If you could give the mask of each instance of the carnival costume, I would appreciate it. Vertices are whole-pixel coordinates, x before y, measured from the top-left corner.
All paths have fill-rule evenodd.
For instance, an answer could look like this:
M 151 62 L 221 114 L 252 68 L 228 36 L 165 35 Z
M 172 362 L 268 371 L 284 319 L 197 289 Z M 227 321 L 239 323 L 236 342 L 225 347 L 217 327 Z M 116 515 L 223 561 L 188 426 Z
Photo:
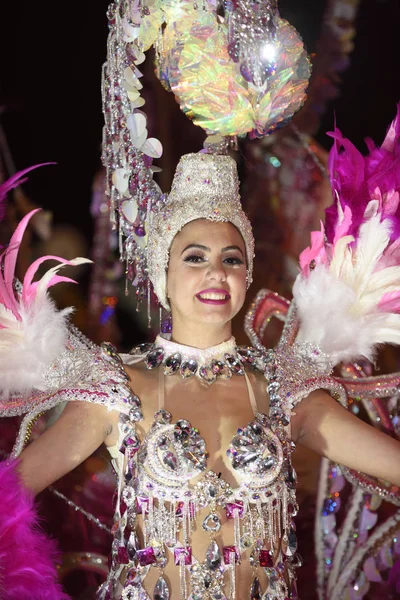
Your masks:
M 331 180 L 337 202 L 328 215 L 327 229 L 312 233 L 312 246 L 300 256 L 301 269 L 290 310 L 284 300 L 266 291 L 259 295 L 247 316 L 246 329 L 254 346 L 237 348 L 234 339 L 204 351 L 183 346 L 161 336 L 121 357 L 108 343 L 98 348 L 67 324 L 68 313 L 57 313 L 47 294 L 48 287 L 63 280 L 53 267 L 39 282 L 32 283 L 36 270 L 46 257 L 31 265 L 20 288 L 14 277 L 17 250 L 30 215 L 22 221 L 3 256 L 0 277 L 0 409 L 2 416 L 25 415 L 11 458 L 19 457 L 37 416 L 67 400 L 92 402 L 120 412 L 118 444 L 109 449 L 118 478 L 109 576 L 98 592 L 98 600 L 166 600 L 178 598 L 178 590 L 171 590 L 162 570 L 171 560 L 180 573 L 179 596 L 183 599 L 234 599 L 241 567 L 250 564 L 253 575 L 248 597 L 281 600 L 297 598 L 295 577 L 297 541 L 293 519 L 297 511 L 290 425 L 297 404 L 314 390 L 325 389 L 346 408 L 348 396 L 378 394 L 382 397 L 396 394 L 400 380 L 399 375 L 350 382 L 333 376 L 333 366 L 362 357 L 371 358 L 377 343 L 400 343 L 398 266 L 399 140 L 400 117 L 396 118 L 384 143 L 364 160 L 336 130 L 331 160 Z M 161 305 L 167 310 L 166 273 L 172 239 L 187 224 L 199 218 L 232 223 L 242 235 L 246 248 L 247 282 L 251 284 L 254 243 L 250 225 L 240 205 L 236 164 L 226 153 L 230 141 L 223 136 L 266 134 L 300 107 L 308 74 L 307 57 L 294 29 L 279 17 L 274 3 L 259 4 L 259 11 L 248 13 L 249 2 L 232 3 L 224 22 L 213 3 L 171 2 L 121 2 L 111 6 L 108 63 L 104 70 L 103 93 L 105 120 L 103 151 L 113 218 L 118 221 L 121 255 L 139 299 L 151 301 L 151 283 Z M 238 486 L 233 486 L 207 467 L 207 446 L 195 424 L 169 413 L 164 406 L 164 377 L 180 375 L 183 379 L 196 378 L 209 387 L 218 379 L 245 378 L 254 419 L 238 430 L 226 451 Z M 170 196 L 163 196 L 152 178 L 151 161 L 162 153 L 159 141 L 147 138 L 146 119 L 141 108 L 138 65 L 153 42 L 157 47 L 160 78 L 175 92 L 182 106 L 210 134 L 202 153 L 183 156 L 178 166 Z M 140 364 L 151 370 L 159 368 L 158 389 L 159 406 L 150 429 L 141 437 L 136 426 L 143 418 L 140 399 L 131 391 L 123 365 Z M 274 350 L 266 350 L 261 343 L 263 329 L 273 313 L 283 317 L 287 313 L 282 339 Z M 248 372 L 264 373 L 269 400 L 269 414 L 259 413 Z M 347 476 L 367 485 L 370 492 L 399 504 L 399 491 L 349 471 Z M 223 102 L 210 105 L 209 88 L 221 77 L 222 92 L 234 103 L 228 116 Z M 233 520 L 233 544 L 221 547 L 215 537 L 225 520 Z M 210 533 L 206 556 L 196 556 L 191 547 L 199 529 Z M 6 599 L 19 597 L 10 584 L 13 568 L 0 576 Z M 147 575 L 154 568 L 160 571 L 153 593 L 145 589 Z M 202 52 L 207 63 L 204 72 L 192 59 Z M 330 600 L 341 597 L 342 588 L 332 582 Z M 2 532 L 15 517 L 11 511 L 0 524 Z M 63 598 L 55 584 L 46 598 Z M 399 513 L 390 522 L 391 532 L 399 528 Z M 1 538 L 0 557 L 11 554 Z M 13 463 L 9 461 L 0 468 L 12 471 Z M 271 54 L 270 43 L 280 50 Z

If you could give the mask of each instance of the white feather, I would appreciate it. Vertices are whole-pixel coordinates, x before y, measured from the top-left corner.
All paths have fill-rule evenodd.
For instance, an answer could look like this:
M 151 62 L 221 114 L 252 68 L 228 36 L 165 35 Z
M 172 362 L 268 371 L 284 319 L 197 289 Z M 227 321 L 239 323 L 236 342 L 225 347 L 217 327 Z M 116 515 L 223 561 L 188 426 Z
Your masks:
M 20 307 L 21 321 L 15 320 L 12 326 L 6 329 L 0 329 L 0 394 L 4 400 L 11 392 L 28 393 L 34 389 L 42 390 L 44 385 L 43 376 L 46 370 L 64 349 L 67 336 L 67 318 L 73 309 L 58 311 L 53 302 L 47 295 L 33 305 Z
M 370 277 L 376 267 L 377 263 L 390 241 L 390 235 L 392 228 L 392 224 L 387 220 L 380 222 L 381 215 L 377 214 L 372 217 L 360 227 L 360 233 L 357 241 L 356 260 L 354 266 L 354 281 L 353 286 L 358 296 L 361 296 L 368 287 Z
M 342 361 L 350 362 L 362 356 L 370 360 L 374 357 L 376 345 L 384 342 L 400 344 L 400 316 L 388 313 L 382 313 L 375 309 L 372 314 L 360 313 L 360 303 L 356 291 L 331 273 L 322 265 L 318 265 L 306 279 L 299 275 L 294 285 L 293 294 L 300 322 L 300 328 L 297 341 L 317 344 L 323 352 L 329 354 L 334 365 Z

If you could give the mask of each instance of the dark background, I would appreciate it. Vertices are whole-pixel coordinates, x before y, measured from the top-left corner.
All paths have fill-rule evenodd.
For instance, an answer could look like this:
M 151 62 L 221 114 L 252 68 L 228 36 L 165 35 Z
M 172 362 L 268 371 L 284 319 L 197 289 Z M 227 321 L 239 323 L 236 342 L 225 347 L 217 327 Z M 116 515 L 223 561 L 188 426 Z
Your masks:
M 83 0 L 72 2 L 40 0 L 35 2 L 1 3 L 1 35 L 0 104 L 3 108 L 2 120 L 17 168 L 45 161 L 56 161 L 59 165 L 34 172 L 26 189 L 34 201 L 54 212 L 55 221 L 68 222 L 78 226 L 88 235 L 92 229 L 89 209 L 92 179 L 99 166 L 102 120 L 100 90 L 101 67 L 106 55 L 107 22 L 106 17 L 107 0 Z M 364 137 L 369 136 L 380 142 L 396 109 L 396 102 L 400 99 L 399 68 L 400 0 L 362 0 L 356 26 L 355 50 L 351 56 L 351 67 L 343 75 L 340 97 L 328 106 L 317 138 L 327 149 L 330 143 L 324 132 L 331 128 L 335 110 L 338 127 L 360 147 Z M 319 34 L 325 2 L 321 0 L 280 0 L 280 11 L 302 34 L 309 52 L 313 52 Z M 173 132 L 170 146 L 178 156 L 182 149 L 174 146 Z M 194 135 L 195 145 L 192 149 L 196 151 L 198 135 Z M 158 119 L 164 117 L 158 109 Z

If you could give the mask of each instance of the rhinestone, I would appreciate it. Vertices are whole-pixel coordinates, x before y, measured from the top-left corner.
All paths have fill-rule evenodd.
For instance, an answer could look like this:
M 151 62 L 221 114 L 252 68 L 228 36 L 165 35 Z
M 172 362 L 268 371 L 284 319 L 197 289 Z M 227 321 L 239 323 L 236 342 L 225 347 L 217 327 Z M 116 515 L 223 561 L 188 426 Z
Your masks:
M 181 355 L 179 353 L 175 353 L 167 358 L 164 365 L 164 374 L 167 375 L 171 375 L 177 373 L 181 365 L 182 359 Z
M 232 372 L 233 373 L 237 375 L 242 375 L 244 374 L 244 370 L 242 365 L 240 361 L 234 356 L 233 355 L 225 354 L 225 359 Z
M 129 353 L 131 355 L 137 356 L 138 355 L 142 355 L 148 353 L 154 346 L 154 344 L 150 343 L 143 343 L 133 348 Z
M 230 379 L 232 376 L 232 372 L 228 365 L 225 363 L 221 361 L 213 360 L 211 364 L 211 367 L 214 374 L 222 379 Z
M 222 548 L 223 556 L 223 557 L 225 565 L 230 565 L 230 555 L 233 554 L 235 555 L 235 562 L 238 563 L 240 558 L 240 554 L 239 551 L 236 546 L 226 546 Z
M 137 550 L 137 555 L 139 562 L 141 566 L 147 566 L 156 563 L 156 557 L 154 551 L 154 547 L 150 546 L 138 551 Z
M 259 462 L 258 469 L 257 469 L 261 474 L 267 471 L 268 471 L 274 467 L 276 463 L 275 459 L 273 456 L 269 456 L 265 458 L 264 458 Z
M 184 443 L 188 441 L 191 433 L 191 424 L 187 420 L 181 419 L 182 420 L 178 420 L 175 426 L 174 431 L 174 436 L 176 440 L 182 443 Z
M 172 419 L 172 414 L 167 411 L 163 409 L 159 409 L 155 414 L 154 417 L 154 421 L 160 424 L 168 424 L 170 423 Z
M 136 495 L 132 487 L 125 487 L 122 493 L 122 497 L 127 507 L 130 507 L 134 505 L 136 500 Z
M 178 467 L 178 463 L 177 458 L 172 452 L 168 451 L 163 454 L 163 463 L 172 470 L 176 471 Z
M 142 496 L 138 496 L 136 500 L 137 506 L 137 512 L 143 514 L 145 514 L 149 512 L 149 498 L 147 497 Z
M 249 600 L 261 600 L 261 588 L 259 578 L 255 577 L 251 585 L 250 592 Z
M 211 367 L 212 366 L 206 365 L 200 367 L 199 372 L 200 377 L 207 383 L 210 384 L 216 381 L 216 376 L 213 371 Z
M 184 378 L 188 378 L 196 374 L 198 368 L 198 364 L 195 360 L 191 359 L 183 362 L 182 363 L 180 367 L 180 373 L 183 379 Z
M 297 549 L 297 537 L 293 529 L 290 529 L 290 530 L 288 535 L 284 535 L 282 539 L 282 549 L 283 553 L 287 556 L 292 556 L 296 553 Z
M 209 546 L 206 553 L 206 557 L 205 561 L 208 568 L 213 571 L 217 570 L 221 564 L 221 554 L 217 543 L 213 540 Z
M 147 368 L 149 369 L 153 369 L 161 365 L 163 361 L 164 355 L 164 350 L 161 348 L 155 348 L 155 349 L 148 353 L 145 362 Z
M 153 600 L 169 600 L 170 598 L 170 591 L 167 583 L 164 577 L 160 576 L 157 581 L 154 589 L 153 596 Z
M 274 393 L 276 393 L 280 388 L 281 387 L 279 382 L 272 382 L 268 384 L 267 389 L 267 390 L 269 394 Z
M 221 523 L 219 518 L 217 514 L 213 513 L 210 513 L 203 521 L 202 526 L 205 531 L 208 531 L 215 532 L 219 531 L 221 527 Z
M 189 545 L 185 547 L 179 547 L 174 549 L 174 561 L 175 565 L 180 565 L 180 558 L 183 554 L 185 558 L 184 563 L 186 565 L 191 565 L 192 563 L 192 549 Z
M 226 514 L 228 519 L 233 519 L 235 516 L 235 511 L 237 511 L 239 519 L 240 518 L 242 518 L 244 513 L 244 506 L 242 501 L 235 501 L 237 502 L 227 503 L 226 506 Z
M 101 345 L 102 350 L 105 357 L 110 358 L 117 361 L 121 364 L 122 364 L 122 360 L 115 347 L 111 343 L 107 342 L 103 342 Z
M 261 549 L 259 553 L 259 562 L 261 567 L 265 567 L 269 568 L 273 567 L 273 560 L 269 550 L 263 549 Z
M 271 427 L 270 426 L 270 420 L 268 416 L 262 413 L 257 413 L 256 418 L 257 421 L 263 426 L 267 428 Z

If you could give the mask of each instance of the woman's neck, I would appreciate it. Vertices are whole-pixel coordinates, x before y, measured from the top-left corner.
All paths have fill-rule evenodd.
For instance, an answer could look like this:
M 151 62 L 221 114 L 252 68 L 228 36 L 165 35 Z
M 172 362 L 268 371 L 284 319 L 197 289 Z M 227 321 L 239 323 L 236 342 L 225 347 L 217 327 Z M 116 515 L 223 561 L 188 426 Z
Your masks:
M 220 325 L 214 325 L 190 323 L 181 324 L 173 322 L 172 333 L 171 340 L 177 343 L 201 349 L 209 348 L 225 342 L 231 338 L 232 334 L 231 324 L 230 322 Z

